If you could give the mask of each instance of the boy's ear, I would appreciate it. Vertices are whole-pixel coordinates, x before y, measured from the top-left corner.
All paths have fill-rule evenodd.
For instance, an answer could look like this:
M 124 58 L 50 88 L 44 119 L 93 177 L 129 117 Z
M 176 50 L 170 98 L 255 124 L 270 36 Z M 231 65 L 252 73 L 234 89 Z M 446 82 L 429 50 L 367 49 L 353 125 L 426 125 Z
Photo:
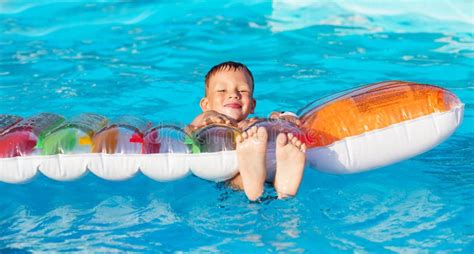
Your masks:
M 209 101 L 207 97 L 205 97 L 201 99 L 200 102 L 200 106 L 203 112 L 207 111 L 209 108 L 208 109 L 209 105 Z
M 253 114 L 256 106 L 256 100 L 252 98 L 252 102 L 254 103 L 252 105 L 251 112 L 249 113 Z

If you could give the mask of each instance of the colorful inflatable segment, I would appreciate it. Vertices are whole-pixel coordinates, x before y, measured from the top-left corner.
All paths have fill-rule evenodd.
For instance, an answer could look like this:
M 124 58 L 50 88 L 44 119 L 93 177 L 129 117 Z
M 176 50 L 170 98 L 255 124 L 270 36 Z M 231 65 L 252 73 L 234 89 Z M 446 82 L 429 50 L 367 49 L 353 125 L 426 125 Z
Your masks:
M 139 171 L 151 178 L 160 181 L 174 180 L 192 173 L 202 178 L 214 181 L 224 181 L 234 176 L 238 171 L 235 147 L 235 138 L 241 131 L 230 127 L 216 125 L 206 126 L 189 135 L 181 127 L 170 125 L 155 125 L 151 122 L 137 117 L 125 116 L 110 120 L 97 114 L 84 114 L 68 119 L 49 113 L 42 113 L 24 119 L 14 115 L 0 115 L 0 181 L 12 183 L 24 182 L 34 177 L 38 171 L 55 180 L 71 180 L 80 177 L 89 171 L 102 178 L 112 180 L 123 180 L 131 177 Z M 432 148 L 450 136 L 461 123 L 463 114 L 463 105 L 453 93 L 440 87 L 400 81 L 388 81 L 367 86 L 310 103 L 299 112 L 302 125 L 298 127 L 290 122 L 269 120 L 261 121 L 254 124 L 267 128 L 269 135 L 267 155 L 268 181 L 273 181 L 275 165 L 275 139 L 279 132 L 292 133 L 307 144 L 307 160 L 312 168 L 331 173 L 353 173 L 365 171 L 391 164 L 415 156 Z

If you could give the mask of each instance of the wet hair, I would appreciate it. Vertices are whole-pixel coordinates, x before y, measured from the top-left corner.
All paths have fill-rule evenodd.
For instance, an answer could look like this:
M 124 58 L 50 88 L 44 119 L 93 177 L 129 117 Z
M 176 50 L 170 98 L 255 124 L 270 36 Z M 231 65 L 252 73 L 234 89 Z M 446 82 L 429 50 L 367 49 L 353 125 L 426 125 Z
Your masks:
M 234 70 L 232 71 L 242 70 L 246 71 L 250 77 L 252 82 L 251 87 L 253 93 L 254 85 L 254 80 L 253 76 L 251 72 L 246 65 L 242 64 L 242 63 L 230 61 L 226 61 L 226 62 L 221 63 L 212 67 L 208 72 L 205 77 L 205 93 L 207 96 L 207 89 L 209 85 L 209 81 L 212 76 L 221 71 L 226 70 Z

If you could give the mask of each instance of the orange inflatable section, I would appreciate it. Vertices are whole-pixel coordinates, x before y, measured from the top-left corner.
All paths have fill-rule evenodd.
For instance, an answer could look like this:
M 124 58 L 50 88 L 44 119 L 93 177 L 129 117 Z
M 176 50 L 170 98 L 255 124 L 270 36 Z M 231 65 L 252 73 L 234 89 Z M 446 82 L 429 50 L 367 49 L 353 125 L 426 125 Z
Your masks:
M 116 153 L 117 144 L 119 135 L 119 131 L 118 128 L 111 128 L 104 131 L 100 132 L 95 135 L 94 134 L 92 149 L 92 153 L 106 153 L 111 154 Z
M 445 112 L 460 104 L 459 99 L 452 93 L 442 88 L 436 86 L 413 83 L 398 81 L 391 81 L 371 85 L 355 90 L 316 107 L 312 110 L 306 113 L 301 117 L 303 130 L 306 132 L 306 143 L 309 148 L 329 145 L 337 141 L 345 138 L 362 134 L 371 131 L 387 127 L 391 125 L 414 119 L 435 113 Z

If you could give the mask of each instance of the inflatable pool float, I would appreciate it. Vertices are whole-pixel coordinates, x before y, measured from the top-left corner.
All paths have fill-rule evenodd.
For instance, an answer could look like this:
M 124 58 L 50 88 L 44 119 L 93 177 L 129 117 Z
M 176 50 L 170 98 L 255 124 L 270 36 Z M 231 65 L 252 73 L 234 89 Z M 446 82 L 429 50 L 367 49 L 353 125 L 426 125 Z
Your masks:
M 89 171 L 102 178 L 110 180 L 122 180 L 130 178 L 140 171 L 147 176 L 158 181 L 168 181 L 181 178 L 191 173 L 199 177 L 213 181 L 222 181 L 232 178 L 238 171 L 235 147 L 235 137 L 241 132 L 233 127 L 214 125 L 204 127 L 189 135 L 181 127 L 169 125 L 154 126 L 151 122 L 136 117 L 126 116 L 111 120 L 96 114 L 84 114 L 68 119 L 49 113 L 42 113 L 25 119 L 11 115 L 0 115 L 0 182 L 19 183 L 30 180 L 39 172 L 50 178 L 63 181 L 72 180 L 80 177 Z M 398 81 L 389 81 L 366 86 L 312 102 L 297 113 L 302 123 L 300 128 L 289 122 L 280 120 L 257 121 L 254 125 L 267 127 L 269 135 L 267 158 L 267 180 L 271 181 L 274 176 L 275 161 L 274 153 L 276 134 L 291 132 L 307 145 L 307 161 L 311 167 L 324 172 L 342 174 L 362 172 L 395 163 L 417 155 L 434 147 L 450 136 L 461 123 L 463 115 L 463 104 L 454 94 L 447 90 L 436 86 Z
M 434 147 L 449 137 L 462 122 L 464 105 L 460 101 L 457 96 L 447 90 L 436 86 L 397 81 L 389 81 L 366 86 L 352 91 L 324 99 L 310 104 L 301 110 L 302 129 L 305 133 L 307 146 L 307 157 L 310 165 L 322 171 L 334 173 L 352 173 L 364 171 L 388 165 L 417 155 Z

